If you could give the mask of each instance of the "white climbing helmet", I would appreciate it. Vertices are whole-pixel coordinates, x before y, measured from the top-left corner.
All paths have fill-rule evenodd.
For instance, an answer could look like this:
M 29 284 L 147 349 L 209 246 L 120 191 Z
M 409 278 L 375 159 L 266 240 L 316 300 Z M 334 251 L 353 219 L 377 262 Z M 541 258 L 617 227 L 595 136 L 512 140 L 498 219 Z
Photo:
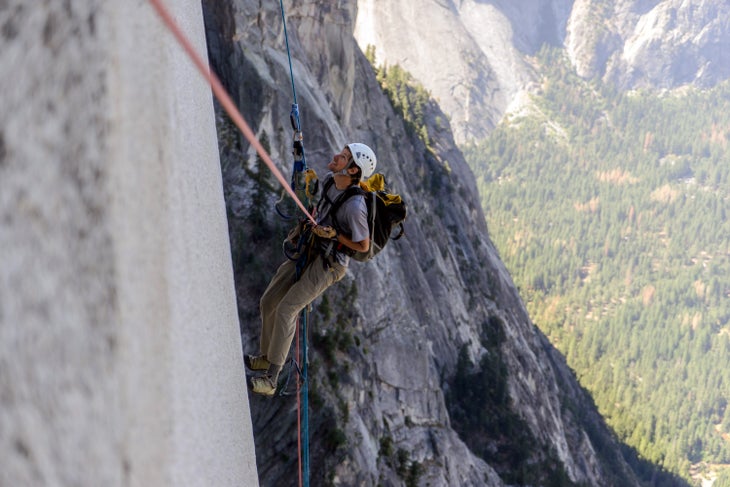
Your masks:
M 351 143 L 347 145 L 353 157 L 355 164 L 362 170 L 362 179 L 364 180 L 370 177 L 375 171 L 377 163 L 375 154 L 369 146 L 361 143 Z

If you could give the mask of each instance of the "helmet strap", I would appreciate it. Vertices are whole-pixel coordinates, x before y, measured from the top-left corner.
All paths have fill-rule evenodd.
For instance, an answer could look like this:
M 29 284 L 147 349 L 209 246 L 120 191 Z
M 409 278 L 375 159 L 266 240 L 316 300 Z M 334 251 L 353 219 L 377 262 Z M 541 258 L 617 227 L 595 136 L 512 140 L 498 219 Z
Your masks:
M 345 176 L 351 176 L 353 175 L 348 172 L 350 168 L 355 167 L 357 167 L 353 158 L 350 158 L 347 164 L 348 165 L 336 174 L 339 174 Z

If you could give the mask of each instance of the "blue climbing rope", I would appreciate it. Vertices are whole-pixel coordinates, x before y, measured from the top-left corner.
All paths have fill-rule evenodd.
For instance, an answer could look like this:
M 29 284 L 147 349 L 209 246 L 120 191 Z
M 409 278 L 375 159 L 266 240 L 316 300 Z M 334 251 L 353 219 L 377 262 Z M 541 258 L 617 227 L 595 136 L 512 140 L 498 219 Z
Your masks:
M 285 11 L 283 3 L 283 0 L 280 0 L 280 6 L 281 12 L 287 52 L 289 63 L 290 75 L 292 86 L 293 98 L 293 102 L 296 106 L 297 102 L 296 91 L 295 87 L 293 70 L 292 65 L 292 61 L 289 44 L 287 28 L 286 21 Z
M 309 465 L 308 384 L 308 359 L 307 336 L 308 306 L 305 306 L 301 313 L 300 319 L 302 351 L 301 364 L 297 364 L 297 368 L 300 372 L 302 384 L 300 394 L 302 406 L 298 412 L 300 425 L 299 440 L 301 447 L 299 454 L 300 461 L 299 470 L 300 486 L 303 482 L 304 487 L 309 487 L 310 470 Z M 280 6 L 291 80 L 293 99 L 290 120 L 294 132 L 293 139 L 293 151 L 294 161 L 291 180 L 291 188 L 294 192 L 299 194 L 303 192 L 308 206 L 309 184 L 306 179 L 302 185 L 303 175 L 307 168 L 306 159 L 304 153 L 303 139 L 299 109 L 297 100 L 293 68 L 286 22 L 286 17 L 283 0 L 280 0 Z M 275 208 L 279 214 L 286 219 L 292 218 L 280 210 L 278 202 Z M 297 265 L 296 279 L 299 279 L 302 269 L 302 265 Z
M 302 199 L 304 197 L 307 189 L 307 182 L 305 182 L 303 174 L 307 169 L 307 165 L 304 150 L 300 115 L 296 92 L 294 74 L 286 21 L 286 17 L 283 0 L 280 0 L 280 6 L 284 33 L 289 66 L 293 98 L 293 102 L 290 114 L 290 121 L 294 132 L 293 139 L 293 149 L 294 161 L 290 185 L 292 190 Z M 291 219 L 292 215 L 285 213 L 280 206 L 285 200 L 286 195 L 282 193 L 282 196 L 275 206 L 276 210 L 281 217 L 287 220 Z
M 307 324 L 308 312 L 306 307 L 302 312 L 302 381 L 302 387 L 301 391 L 302 399 L 302 429 L 301 433 L 302 441 L 302 455 L 303 463 L 302 468 L 303 472 L 304 486 L 308 487 L 310 474 L 309 467 L 309 426 L 308 403 L 308 358 L 307 335 Z

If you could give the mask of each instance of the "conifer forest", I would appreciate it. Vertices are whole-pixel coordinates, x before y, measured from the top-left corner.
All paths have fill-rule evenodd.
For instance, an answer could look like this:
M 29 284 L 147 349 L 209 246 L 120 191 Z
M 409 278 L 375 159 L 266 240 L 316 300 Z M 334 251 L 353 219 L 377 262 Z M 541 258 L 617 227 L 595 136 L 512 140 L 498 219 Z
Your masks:
M 728 218 L 730 191 L 730 84 L 725 83 L 705 91 L 689 88 L 663 92 L 616 92 L 604 85 L 579 79 L 559 51 L 544 49 L 534 60 L 545 75 L 531 102 L 506 118 L 487 139 L 464 150 L 476 176 L 491 235 L 523 298 L 534 322 L 563 354 L 617 436 L 643 458 L 689 479 L 692 472 L 710 468 L 720 473 L 715 486 L 730 485 L 724 465 L 730 464 L 730 311 L 730 222 Z

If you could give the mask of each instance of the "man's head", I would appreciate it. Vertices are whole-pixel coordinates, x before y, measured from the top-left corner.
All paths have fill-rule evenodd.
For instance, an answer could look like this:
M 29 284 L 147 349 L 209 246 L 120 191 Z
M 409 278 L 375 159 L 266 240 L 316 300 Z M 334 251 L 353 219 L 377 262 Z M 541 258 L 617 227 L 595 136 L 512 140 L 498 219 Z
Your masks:
M 328 169 L 337 175 L 348 176 L 355 182 L 365 179 L 371 176 L 374 171 L 377 164 L 375 154 L 367 145 L 359 143 L 352 143 L 345 146 L 341 152 L 334 155 L 332 160 L 328 165 Z
M 346 146 L 349 150 L 355 163 L 362 171 L 362 179 L 367 180 L 375 171 L 377 163 L 375 154 L 369 146 L 361 143 L 351 143 Z

